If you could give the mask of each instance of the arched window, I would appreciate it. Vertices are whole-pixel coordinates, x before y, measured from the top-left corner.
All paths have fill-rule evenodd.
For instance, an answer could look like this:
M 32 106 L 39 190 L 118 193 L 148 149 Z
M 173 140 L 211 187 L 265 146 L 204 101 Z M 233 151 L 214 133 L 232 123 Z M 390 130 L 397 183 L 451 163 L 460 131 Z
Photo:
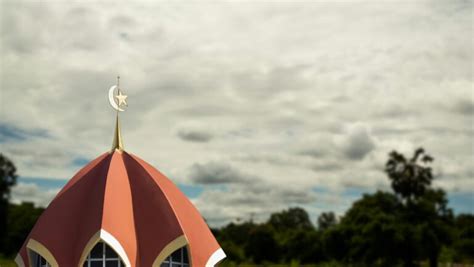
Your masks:
M 96 244 L 87 257 L 82 267 L 125 267 L 125 265 L 121 259 L 115 251 L 108 245 L 104 242 L 100 242 Z
M 189 265 L 188 252 L 186 247 L 182 247 L 174 252 L 167 258 L 165 259 L 161 265 L 161 267 L 189 267 Z
M 34 251 L 30 251 L 31 255 L 32 263 L 32 267 L 51 267 L 51 266 L 42 256 L 35 252 Z

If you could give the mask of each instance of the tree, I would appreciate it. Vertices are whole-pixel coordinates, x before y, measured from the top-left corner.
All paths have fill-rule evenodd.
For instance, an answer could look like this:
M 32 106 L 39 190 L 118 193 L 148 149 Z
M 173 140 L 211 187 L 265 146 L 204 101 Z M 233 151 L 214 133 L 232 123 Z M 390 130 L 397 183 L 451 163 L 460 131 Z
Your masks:
M 456 217 L 455 223 L 455 227 L 456 231 L 455 235 L 456 237 L 453 246 L 455 253 L 454 259 L 458 262 L 469 261 L 474 262 L 474 214 L 461 214 Z
M 215 235 L 220 244 L 227 255 L 227 258 L 231 261 L 239 263 L 246 260 L 246 257 L 244 249 L 247 245 L 249 241 L 249 236 L 258 226 L 254 223 L 250 221 L 238 224 L 234 223 L 230 223 L 226 226 L 218 230 L 214 230 Z
M 391 185 L 394 192 L 407 202 L 410 202 L 417 199 L 422 196 L 431 184 L 433 178 L 431 166 L 426 165 L 434 160 L 430 155 L 426 154 L 423 148 L 419 148 L 414 153 L 411 159 L 407 160 L 403 154 L 393 151 L 389 154 L 389 159 L 386 164 L 385 170 L 388 176 L 391 181 Z
M 257 227 L 250 233 L 248 243 L 246 244 L 245 251 L 246 256 L 252 259 L 255 263 L 259 264 L 266 261 L 271 262 L 278 262 L 280 259 L 280 250 L 277 242 L 274 237 L 274 232 L 273 234 L 272 228 L 264 224 Z
M 10 190 L 12 186 L 16 184 L 17 176 L 16 172 L 16 168 L 12 162 L 7 157 L 0 153 L 0 248 L 3 252 L 4 242 L 5 236 L 7 232 L 8 205 L 10 197 Z
M 333 226 L 336 225 L 337 221 L 334 212 L 322 212 L 318 218 L 318 228 L 320 231 L 324 231 Z
M 8 226 L 7 224 L 8 232 L 5 238 L 5 243 L 9 246 L 5 246 L 3 252 L 7 255 L 13 255 L 18 252 L 37 220 L 44 210 L 43 208 L 39 208 L 35 207 L 33 203 L 25 203 L 25 202 L 19 205 L 14 204 L 10 204 L 9 208 L 8 217 Z
M 361 199 L 355 202 L 342 219 L 340 225 L 334 230 L 342 232 L 337 234 L 333 231 L 332 235 L 335 235 L 345 239 L 337 242 L 346 242 L 347 251 L 343 255 L 346 262 L 360 262 L 372 266 L 395 266 L 400 260 L 404 250 L 409 249 L 402 246 L 406 233 L 399 220 L 400 208 L 400 204 L 397 198 L 393 194 L 384 192 L 378 192 L 372 195 L 367 194 Z
M 308 214 L 304 209 L 296 207 L 297 208 L 291 208 L 278 213 L 273 213 L 270 217 L 268 224 L 274 227 L 277 231 L 286 230 L 308 230 L 315 229 L 311 222 L 310 218 Z
M 298 230 L 291 233 L 286 242 L 282 246 L 285 257 L 286 262 L 291 262 L 296 260 L 302 264 L 308 264 L 320 262 L 326 258 L 324 254 L 322 241 L 320 233 L 314 230 Z
M 346 262 L 360 262 L 370 266 L 394 266 L 402 262 L 405 267 L 416 266 L 418 262 L 428 259 L 431 267 L 436 267 L 438 259 L 442 246 L 449 244 L 452 238 L 452 224 L 453 218 L 452 211 L 448 208 L 446 195 L 444 191 L 439 189 L 433 189 L 431 185 L 433 178 L 432 169 L 427 165 L 434 160 L 420 148 L 416 150 L 410 159 L 395 151 L 390 153 L 385 170 L 391 182 L 393 192 L 378 192 L 374 194 L 367 194 L 353 204 L 343 217 L 340 224 L 329 230 L 326 236 L 327 247 L 338 250 L 339 256 L 343 257 Z
M 8 201 L 10 197 L 10 190 L 12 186 L 16 184 L 17 176 L 16 172 L 16 168 L 12 162 L 5 156 L 1 153 L 0 154 L 0 200 L 3 201 Z
M 450 243 L 451 236 L 450 224 L 452 223 L 452 212 L 447 206 L 447 199 L 444 190 L 430 188 L 433 178 L 432 169 L 428 164 L 434 161 L 433 157 L 425 153 L 424 148 L 418 148 L 409 160 L 403 154 L 393 151 L 389 154 L 389 158 L 385 166 L 385 170 L 390 180 L 393 191 L 400 198 L 402 205 L 402 211 L 400 215 L 404 223 L 410 223 L 417 239 L 415 243 L 417 247 L 412 249 L 418 252 L 408 251 L 404 256 L 406 266 L 410 266 L 415 258 L 420 259 L 424 257 L 428 257 L 431 267 L 436 267 L 441 249 L 442 245 Z M 419 247 L 423 245 L 423 250 Z

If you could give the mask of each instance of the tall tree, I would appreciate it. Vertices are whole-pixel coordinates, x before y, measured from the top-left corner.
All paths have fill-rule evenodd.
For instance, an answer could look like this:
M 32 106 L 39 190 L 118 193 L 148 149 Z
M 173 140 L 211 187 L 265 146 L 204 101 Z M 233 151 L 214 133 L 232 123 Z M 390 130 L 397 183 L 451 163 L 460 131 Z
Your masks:
M 16 168 L 11 160 L 9 159 L 0 152 L 0 248 L 3 252 L 4 241 L 7 231 L 8 206 L 10 197 L 10 190 L 12 186 L 16 184 L 17 176 L 16 172 Z
M 1 153 L 0 154 L 0 192 L 1 200 L 4 201 L 8 201 L 10 197 L 10 190 L 12 186 L 16 184 L 17 176 L 16 172 L 16 168 L 12 161 Z
M 428 165 L 435 159 L 424 151 L 423 147 L 416 150 L 411 158 L 407 159 L 403 154 L 393 151 L 389 154 L 389 158 L 385 166 L 385 170 L 390 180 L 393 191 L 400 199 L 402 204 L 401 217 L 403 223 L 408 223 L 412 226 L 411 229 L 416 231 L 416 237 L 419 239 L 414 241 L 417 246 L 417 251 L 411 250 L 404 255 L 406 266 L 410 266 L 415 258 L 419 258 L 428 257 L 431 267 L 436 267 L 438 262 L 438 257 L 440 253 L 442 245 L 450 242 L 451 231 L 449 229 L 453 219 L 452 212 L 447 206 L 447 200 L 445 192 L 440 189 L 433 189 L 431 185 L 433 178 L 432 168 Z
M 424 194 L 431 184 L 433 178 L 432 169 L 428 164 L 434 160 L 430 155 L 426 154 L 423 148 L 418 148 L 413 154 L 412 158 L 408 159 L 402 154 L 396 151 L 392 151 L 389 155 L 389 159 L 386 164 L 385 169 L 388 176 L 391 181 L 391 185 L 394 192 L 407 202 L 411 202 L 424 195 Z

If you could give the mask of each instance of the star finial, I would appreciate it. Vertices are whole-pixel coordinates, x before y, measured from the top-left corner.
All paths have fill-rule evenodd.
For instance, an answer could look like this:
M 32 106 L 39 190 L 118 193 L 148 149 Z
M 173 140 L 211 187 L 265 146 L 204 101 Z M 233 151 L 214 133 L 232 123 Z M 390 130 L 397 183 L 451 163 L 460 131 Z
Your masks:
M 115 98 L 117 99 L 118 103 L 117 103 L 119 108 L 123 106 L 128 106 L 126 100 L 128 96 L 123 94 L 120 88 L 120 76 L 117 76 L 117 87 L 118 91 L 116 96 L 115 94 Z
M 122 93 L 122 92 L 119 88 L 118 93 L 115 97 L 118 101 L 118 106 L 120 107 L 124 106 L 128 106 L 128 105 L 126 101 L 126 100 L 128 96 L 123 94 Z

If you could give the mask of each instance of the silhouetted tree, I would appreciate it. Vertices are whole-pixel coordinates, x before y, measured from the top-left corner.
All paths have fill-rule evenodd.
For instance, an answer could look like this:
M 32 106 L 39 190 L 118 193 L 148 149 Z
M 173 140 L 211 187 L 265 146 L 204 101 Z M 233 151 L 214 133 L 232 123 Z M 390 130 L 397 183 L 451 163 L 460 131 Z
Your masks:
M 327 230 L 328 228 L 333 226 L 336 225 L 337 221 L 334 212 L 322 212 L 318 218 L 318 229 L 321 231 Z
M 336 226 L 330 228 L 323 232 L 322 239 L 323 250 L 325 255 L 330 259 L 347 262 L 351 261 L 349 255 L 351 239 L 353 235 L 354 229 L 344 224 L 339 224 Z
M 436 267 L 438 262 L 438 258 L 443 244 L 448 244 L 450 241 L 451 230 L 449 228 L 452 221 L 452 212 L 447 206 L 447 201 L 445 192 L 439 189 L 435 190 L 430 187 L 433 179 L 432 168 L 427 165 L 435 159 L 426 153 L 423 148 L 418 148 L 409 160 L 403 154 L 393 151 L 389 154 L 389 158 L 386 164 L 385 170 L 391 182 L 392 188 L 397 196 L 401 199 L 403 205 L 401 215 L 402 221 L 411 225 L 418 239 L 414 241 L 416 244 L 422 243 L 424 247 L 420 248 L 421 244 L 412 249 L 405 241 L 405 246 L 411 249 L 404 254 L 405 266 L 411 266 L 414 260 L 424 257 L 429 257 L 430 267 Z
M 453 246 L 455 253 L 454 258 L 457 262 L 461 262 L 466 261 L 474 262 L 474 214 L 460 214 L 455 221 L 455 229 L 456 231 L 455 236 L 455 240 Z
M 250 232 L 248 243 L 246 244 L 245 251 L 246 256 L 253 260 L 257 265 L 266 261 L 271 262 L 278 262 L 280 258 L 280 250 L 277 241 L 275 240 L 274 233 L 272 230 L 272 228 L 266 225 L 260 225 Z
M 5 244 L 8 244 L 4 248 L 4 254 L 12 256 L 18 252 L 37 220 L 44 210 L 43 208 L 36 208 L 33 203 L 23 203 L 19 205 L 14 204 L 10 204 L 8 215 L 8 232 L 5 238 Z
M 308 264 L 320 262 L 326 259 L 323 249 L 323 244 L 321 238 L 321 234 L 313 230 L 298 230 L 291 233 L 288 238 L 286 242 L 282 245 L 282 250 L 285 254 L 285 262 L 291 262 L 295 260 L 302 264 Z
M 366 264 L 369 266 L 396 266 L 400 259 L 402 251 L 407 248 L 402 247 L 405 235 L 398 219 L 401 211 L 399 201 L 392 193 L 378 192 L 371 195 L 367 194 L 360 200 L 356 201 L 343 218 L 340 225 L 339 230 L 349 233 L 349 237 L 345 240 L 340 242 L 347 242 L 348 249 L 343 256 L 347 262 L 358 262 Z
M 238 224 L 234 223 L 230 223 L 226 226 L 220 229 L 220 230 L 217 236 L 219 240 L 233 240 L 231 241 L 237 245 L 242 246 L 244 246 L 248 241 L 248 237 L 251 231 L 253 231 L 257 226 L 255 223 L 251 222 L 246 222 Z
M 433 161 L 433 158 L 429 155 L 425 153 L 423 148 L 419 148 L 414 153 L 411 159 L 407 159 L 403 154 L 393 151 L 389 154 L 389 159 L 386 164 L 385 169 L 391 182 L 392 187 L 395 193 L 400 196 L 406 201 L 409 202 L 415 200 L 424 194 L 427 189 L 431 184 L 433 177 L 431 168 L 427 164 Z
M 235 262 L 239 263 L 247 259 L 244 249 L 248 245 L 250 233 L 254 231 L 258 227 L 254 222 L 249 221 L 238 224 L 234 223 L 229 223 L 227 226 L 223 227 L 219 230 L 214 230 L 215 235 L 221 246 L 226 253 L 229 260 Z
M 7 157 L 0 153 L 0 249 L 5 248 L 5 236 L 7 232 L 8 202 L 9 204 L 10 193 L 11 187 L 16 184 L 17 176 L 16 172 L 16 168 L 12 162 Z
M 304 209 L 296 207 L 297 208 L 291 208 L 278 213 L 273 213 L 270 217 L 268 224 L 275 228 L 277 231 L 290 229 L 295 230 L 308 230 L 315 229 L 311 222 L 310 218 L 308 214 Z

